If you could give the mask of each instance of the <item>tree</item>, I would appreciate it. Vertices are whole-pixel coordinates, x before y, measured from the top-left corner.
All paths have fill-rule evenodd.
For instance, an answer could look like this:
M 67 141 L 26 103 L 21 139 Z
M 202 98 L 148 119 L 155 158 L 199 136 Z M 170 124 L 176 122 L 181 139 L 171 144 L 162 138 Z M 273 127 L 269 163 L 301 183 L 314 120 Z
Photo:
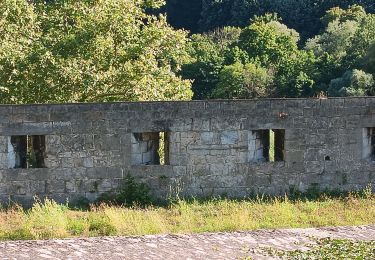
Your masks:
M 199 23 L 200 26 L 199 31 L 209 31 L 221 26 L 238 26 L 243 27 L 248 25 L 250 19 L 257 15 L 262 15 L 266 13 L 276 13 L 281 17 L 284 24 L 300 32 L 303 41 L 314 36 L 324 29 L 330 21 L 321 21 L 320 18 L 324 16 L 326 11 L 333 7 L 344 8 L 357 4 L 363 6 L 368 13 L 375 13 L 375 6 L 373 0 L 260 0 L 203 0 L 201 16 Z M 190 1 L 188 0 L 180 0 L 183 1 Z
M 240 49 L 245 51 L 249 55 L 249 60 L 258 61 L 264 67 L 273 72 L 275 85 L 278 86 L 272 94 L 279 97 L 295 97 L 308 96 L 314 93 L 313 87 L 315 83 L 314 78 L 318 77 L 314 66 L 316 61 L 314 56 L 311 52 L 299 50 L 297 44 L 299 40 L 299 34 L 294 30 L 289 28 L 280 22 L 277 16 L 269 14 L 267 15 L 255 18 L 250 26 L 244 28 L 240 36 L 238 45 Z
M 362 63 L 365 70 L 370 73 L 375 74 L 375 41 L 368 49 L 368 50 L 364 58 Z
M 212 97 L 215 98 L 244 99 L 248 98 L 263 97 L 269 96 L 272 92 L 273 80 L 273 76 L 271 72 L 264 68 L 256 64 L 250 63 L 244 65 L 240 63 L 236 63 L 231 65 L 225 66 L 220 73 L 218 83 L 213 93 Z
M 11 90 L 10 86 L 6 84 L 2 84 L 1 82 L 15 82 L 19 72 L 13 68 L 17 61 L 24 59 L 26 55 L 32 47 L 32 43 L 38 38 L 40 34 L 33 7 L 23 0 L 5 0 L 0 3 L 0 76 L 0 98 L 4 96 L 8 96 Z
M 309 97 L 314 95 L 318 90 L 316 83 L 320 76 L 320 73 L 317 67 L 317 61 L 313 53 L 301 50 L 296 52 L 295 56 L 291 56 L 289 59 L 285 59 L 277 68 L 275 76 L 275 83 L 276 87 L 274 95 L 278 97 Z
M 320 79 L 316 80 L 320 86 L 319 88 L 324 91 L 329 87 L 329 93 L 333 95 L 351 95 L 357 94 L 362 95 L 366 94 L 362 87 L 349 87 L 348 83 L 351 70 L 353 75 L 360 75 L 357 69 L 364 70 L 372 72 L 366 64 L 366 56 L 370 49 L 371 44 L 375 42 L 375 16 L 371 14 L 367 14 L 361 6 L 355 5 L 345 10 L 340 8 L 334 8 L 328 11 L 322 20 L 328 23 L 326 30 L 314 38 L 307 41 L 305 49 L 313 51 L 317 57 L 320 70 Z M 346 86 L 339 87 L 344 82 L 346 82 Z M 339 76 L 344 74 L 346 77 Z
M 258 59 L 264 67 L 272 64 L 277 66 L 287 59 L 289 59 L 294 56 L 298 50 L 297 43 L 299 39 L 299 34 L 295 31 L 286 27 L 278 21 L 273 20 L 268 22 L 261 17 L 255 20 L 250 26 L 244 28 L 240 36 L 238 46 L 243 50 L 247 52 L 250 58 Z
M 341 23 L 343 23 L 347 21 L 355 21 L 359 22 L 366 16 L 366 12 L 364 8 L 361 6 L 356 4 L 356 5 L 351 6 L 347 9 L 343 9 L 339 7 L 335 7 L 328 10 L 325 15 L 321 19 L 324 25 L 327 26 L 331 23 L 335 21 L 337 21 Z
M 346 56 L 345 63 L 347 68 L 353 67 L 357 67 L 362 68 L 362 60 L 364 59 L 370 48 L 375 42 L 375 14 L 368 14 L 359 22 L 359 27 L 352 39 L 352 43 L 348 51 L 349 54 Z
M 329 23 L 325 31 L 321 34 L 312 39 L 308 40 L 305 48 L 314 52 L 316 56 L 320 57 L 325 53 L 330 54 L 338 63 L 346 56 L 348 51 L 352 45 L 353 38 L 360 26 L 357 21 L 352 20 L 348 20 L 344 22 L 340 22 L 338 19 Z
M 240 28 L 229 27 L 225 27 L 205 34 L 197 34 L 192 36 L 188 49 L 191 56 L 192 60 L 184 65 L 182 68 L 181 74 L 183 78 L 193 80 L 193 83 L 194 99 L 205 99 L 209 98 L 218 81 L 220 71 L 226 63 L 231 49 L 232 51 L 232 45 L 236 43 L 241 32 Z
M 12 61 L 7 55 L 1 60 L 0 81 L 0 88 L 10 90 L 1 94 L 2 101 L 7 103 L 112 101 L 117 100 L 171 100 L 190 99 L 192 95 L 189 81 L 181 79 L 177 74 L 188 57 L 186 50 L 187 33 L 181 30 L 177 31 L 168 25 L 164 16 L 157 17 L 146 13 L 144 9 L 149 8 L 161 7 L 162 1 L 156 0 L 142 1 L 111 0 L 81 1 L 65 0 L 46 4 L 44 1 L 34 1 L 34 4 L 27 4 L 26 0 L 16 0 L 20 3 L 8 0 L 0 2 L 0 9 L 7 5 L 14 7 L 21 3 L 29 9 L 36 21 L 33 25 L 33 29 L 39 33 L 28 46 L 21 42 L 15 45 L 23 50 L 27 46 L 24 56 L 18 58 Z M 1 12 L 0 17 L 13 26 L 15 22 Z
M 360 70 L 352 70 L 344 73 L 342 77 L 334 79 L 331 81 L 329 86 L 328 91 L 329 96 L 358 96 L 371 95 L 375 94 L 374 89 L 374 79 L 372 75 L 364 72 Z

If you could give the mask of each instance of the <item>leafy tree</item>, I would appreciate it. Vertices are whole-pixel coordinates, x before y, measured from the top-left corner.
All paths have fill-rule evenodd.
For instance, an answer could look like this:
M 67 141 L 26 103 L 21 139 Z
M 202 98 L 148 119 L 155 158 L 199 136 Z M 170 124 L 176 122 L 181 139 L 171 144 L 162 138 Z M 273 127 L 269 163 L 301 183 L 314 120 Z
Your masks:
M 275 91 L 274 95 L 278 97 L 307 97 L 312 96 L 318 92 L 319 92 L 319 88 L 317 88 L 316 83 L 320 76 L 320 72 L 317 66 L 317 61 L 313 53 L 304 51 L 297 51 L 293 57 L 292 55 L 289 59 L 285 59 L 277 68 L 277 72 L 275 76 L 275 83 L 277 87 Z
M 375 74 L 375 43 L 373 43 L 369 48 L 367 52 L 365 57 L 364 58 L 362 63 L 365 70 L 370 73 Z
M 352 39 L 352 43 L 348 51 L 348 55 L 346 56 L 345 63 L 347 68 L 354 67 L 358 67 L 362 68 L 362 60 L 364 59 L 370 48 L 375 42 L 375 14 L 368 14 L 359 22 L 359 27 Z
M 348 20 L 344 22 L 340 22 L 338 19 L 329 23 L 326 30 L 321 34 L 312 39 L 308 40 L 306 44 L 306 49 L 314 52 L 317 57 L 321 56 L 325 53 L 329 54 L 335 59 L 339 62 L 347 55 L 347 52 L 352 45 L 352 40 L 354 36 L 359 28 L 358 22 L 353 20 Z
M 333 7 L 346 8 L 352 5 L 357 4 L 362 6 L 370 13 L 375 13 L 375 6 L 373 0 L 260 0 L 203 0 L 202 7 L 199 31 L 209 31 L 215 28 L 225 26 L 238 26 L 243 27 L 248 25 L 250 19 L 257 15 L 262 15 L 266 13 L 278 13 L 282 19 L 283 23 L 289 27 L 299 31 L 303 40 L 310 38 L 320 32 L 331 21 L 321 21 L 320 18 L 324 16 L 326 11 Z
M 297 43 L 299 39 L 299 34 L 295 31 L 286 27 L 286 26 L 277 21 L 273 20 L 269 22 L 265 21 L 261 18 L 259 18 L 248 27 L 244 28 L 240 36 L 238 46 L 243 50 L 247 52 L 250 58 L 259 59 L 262 65 L 267 66 L 271 64 L 278 65 L 285 60 L 293 57 L 298 50 Z
M 374 89 L 374 79 L 372 75 L 359 70 L 346 71 L 343 76 L 332 80 L 329 85 L 328 92 L 329 96 L 361 96 L 375 94 Z
M 11 38 L 14 31 L 23 32 L 23 28 L 31 27 L 30 32 L 37 32 L 30 43 L 12 41 L 18 49 L 22 49 L 24 54 L 14 59 L 14 55 L 4 54 L 0 62 L 0 88 L 8 90 L 1 93 L 2 102 L 13 103 L 76 102 L 126 100 L 164 100 L 191 99 L 190 81 L 183 80 L 176 74 L 188 57 L 186 50 L 187 35 L 186 31 L 177 31 L 168 25 L 164 16 L 157 17 L 146 13 L 144 9 L 160 7 L 163 2 L 158 0 L 153 1 L 133 0 L 135 1 L 117 0 L 78 1 L 69 0 L 59 1 L 47 4 L 43 1 L 36 1 L 29 5 L 26 0 L 6 0 L 0 2 L 0 10 L 7 8 L 11 14 L 5 15 L 3 11 L 0 15 L 1 21 L 5 20 L 11 27 L 22 26 L 18 29 L 5 31 L 5 38 Z M 36 22 L 27 24 L 11 18 L 20 16 L 18 6 L 24 6 L 26 18 Z M 4 53 L 2 44 L 0 53 Z
M 355 5 L 345 10 L 337 7 L 330 9 L 322 19 L 327 25 L 326 31 L 312 39 L 308 40 L 305 48 L 313 51 L 318 56 L 328 53 L 336 62 L 337 67 L 343 67 L 343 71 L 353 67 L 358 67 L 360 61 L 365 55 L 369 47 L 375 39 L 375 22 L 374 15 L 368 14 L 365 11 L 361 6 Z
M 218 84 L 213 93 L 212 98 L 218 98 L 241 99 L 260 97 L 266 97 L 272 93 L 273 79 L 273 75 L 267 69 L 260 66 L 256 64 L 250 63 L 244 65 L 240 63 L 236 63 L 231 65 L 225 66 L 220 73 L 219 78 Z
M 206 99 L 210 96 L 218 81 L 219 74 L 225 63 L 231 49 L 231 47 L 238 39 L 241 30 L 233 27 L 227 27 L 204 34 L 192 35 L 188 50 L 193 60 L 183 66 L 181 74 L 184 78 L 193 80 L 193 83 L 194 99 Z
M 17 80 L 18 71 L 14 69 L 16 62 L 23 59 L 32 47 L 33 42 L 39 37 L 40 33 L 37 25 L 36 16 L 33 7 L 23 0 L 5 0 L 0 3 L 0 71 L 1 75 L 0 80 L 3 82 L 13 82 Z M 7 96 L 11 90 L 8 85 L 0 83 L 0 98 L 3 96 Z
M 321 19 L 324 25 L 327 26 L 332 22 L 337 21 L 341 23 L 343 23 L 347 21 L 355 21 L 359 22 L 366 16 L 366 12 L 364 8 L 362 6 L 358 5 L 354 5 L 352 6 L 351 6 L 347 9 L 343 9 L 339 7 L 335 7 L 328 10 L 325 15 Z
M 317 80 L 320 89 L 324 91 L 328 88 L 331 95 L 352 95 L 356 94 L 360 95 L 369 94 L 369 91 L 365 91 L 363 87 L 350 87 L 348 76 L 352 75 L 347 71 L 352 71 L 353 76 L 359 75 L 357 69 L 364 69 L 370 72 L 365 60 L 369 51 L 371 44 L 375 42 L 375 22 L 374 15 L 366 13 L 362 7 L 355 5 L 346 10 L 335 8 L 328 10 L 326 16 L 322 17 L 324 21 L 328 22 L 326 30 L 319 35 L 312 39 L 307 41 L 305 49 L 313 51 L 316 55 L 318 59 L 318 64 L 321 72 L 320 76 Z M 339 87 L 343 82 L 347 82 L 345 86 Z M 346 76 L 341 76 L 343 74 Z
M 313 86 L 315 82 L 313 79 L 317 77 L 314 65 L 316 61 L 314 55 L 310 52 L 302 51 L 298 49 L 299 34 L 294 30 L 279 22 L 277 16 L 273 15 L 265 15 L 254 19 L 252 24 L 248 27 L 244 28 L 240 36 L 238 45 L 240 49 L 246 51 L 250 60 L 259 61 L 261 65 L 265 67 L 274 74 L 276 88 L 273 94 L 279 97 L 291 97 L 310 96 L 314 91 Z

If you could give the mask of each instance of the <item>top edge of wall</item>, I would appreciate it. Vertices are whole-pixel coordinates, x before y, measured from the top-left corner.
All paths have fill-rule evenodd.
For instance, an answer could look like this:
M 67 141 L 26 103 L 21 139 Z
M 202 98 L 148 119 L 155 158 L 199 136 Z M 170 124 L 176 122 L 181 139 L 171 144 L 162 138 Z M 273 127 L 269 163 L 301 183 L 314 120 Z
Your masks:
M 0 104 L 0 107 L 5 107 L 9 106 L 14 107 L 21 106 L 19 107 L 28 106 L 57 106 L 66 105 L 70 106 L 81 105 L 101 105 L 124 104 L 151 104 L 156 103 L 154 104 L 167 103 L 204 103 L 227 102 L 245 102 L 268 101 L 287 101 L 310 100 L 322 101 L 329 100 L 339 100 L 362 99 L 374 99 L 375 101 L 375 96 L 360 96 L 356 97 L 339 97 L 317 98 L 269 98 L 247 99 L 222 99 L 200 100 L 192 100 L 170 101 L 127 101 L 105 102 L 87 102 L 65 103 L 39 103 L 17 104 Z
M 158 101 L 123 101 L 101 102 L 87 102 L 65 103 L 39 103 L 17 104 L 0 104 L 0 107 L 4 107 L 9 106 L 13 107 L 18 106 L 58 106 L 65 105 L 63 106 L 88 105 L 101 105 L 124 104 L 153 104 L 153 103 L 157 104 L 168 103 L 168 104 L 173 103 L 204 103 L 227 102 L 234 102 L 232 103 L 241 102 L 245 102 L 268 101 L 290 101 L 313 100 L 319 101 L 332 100 L 338 100 L 361 99 L 375 99 L 375 96 L 360 96 L 356 97 L 339 97 L 317 98 L 265 98 L 243 99 L 218 99 L 196 100 L 180 100 Z

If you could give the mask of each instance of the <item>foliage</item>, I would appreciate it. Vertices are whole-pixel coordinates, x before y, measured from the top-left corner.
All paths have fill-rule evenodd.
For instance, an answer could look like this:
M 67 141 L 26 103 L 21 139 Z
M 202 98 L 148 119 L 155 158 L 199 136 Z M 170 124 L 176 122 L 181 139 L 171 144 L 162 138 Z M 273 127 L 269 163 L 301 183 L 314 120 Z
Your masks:
M 225 27 L 206 34 L 198 34 L 191 37 L 191 42 L 188 49 L 192 59 L 191 61 L 183 66 L 181 74 L 184 78 L 193 80 L 193 84 L 192 88 L 194 92 L 194 99 L 205 99 L 210 96 L 218 81 L 220 72 L 225 64 L 228 53 L 232 50 L 231 45 L 237 42 L 241 30 L 239 28 Z
M 162 0 L 148 0 L 48 1 L 5 0 L 0 2 L 0 97 L 2 103 L 30 103 L 63 102 L 171 100 L 222 98 L 281 97 L 310 97 L 329 90 L 330 95 L 374 95 L 370 74 L 374 74 L 375 18 L 375 5 L 369 0 L 287 0 L 209 0 L 192 2 L 169 0 L 164 8 Z M 201 34 L 188 35 L 186 31 L 172 29 L 164 15 L 155 15 L 163 10 L 169 12 L 168 20 L 180 29 L 187 24 L 196 31 L 214 30 Z M 238 25 L 244 28 L 226 26 L 217 28 L 224 24 Z M 203 13 L 198 23 L 197 14 L 201 9 Z
M 359 5 L 354 5 L 345 10 L 337 7 L 328 10 L 321 20 L 327 26 L 320 34 L 308 40 L 302 49 L 298 32 L 282 23 L 280 17 L 274 13 L 270 13 L 260 16 L 255 16 L 245 28 L 225 27 L 206 34 L 192 36 L 192 43 L 189 49 L 194 61 L 184 65 L 181 73 L 184 77 L 193 81 L 194 99 L 209 98 L 246 98 L 267 96 L 272 97 L 310 97 L 329 90 L 330 96 L 365 95 L 373 95 L 372 78 L 370 74 L 363 75 L 357 71 L 368 73 L 374 73 L 372 64 L 373 48 L 375 41 L 375 15 L 369 14 Z M 254 66 L 246 64 L 253 64 L 267 72 L 268 78 L 272 79 L 272 84 L 263 77 L 258 77 L 256 81 L 253 76 L 263 74 L 258 70 L 254 75 Z M 340 80 L 347 71 L 352 71 L 353 77 L 346 74 L 345 80 Z
M 339 7 L 334 7 L 328 10 L 324 16 L 321 19 L 324 25 L 327 26 L 331 23 L 337 21 L 341 23 L 345 23 L 347 21 L 354 21 L 359 22 L 366 16 L 366 12 L 364 8 L 360 5 L 354 4 L 356 5 L 349 6 L 349 8 L 345 10 Z
M 368 50 L 364 58 L 363 59 L 362 63 L 365 70 L 370 73 L 375 74 L 375 41 L 368 49 Z
M 291 251 L 277 251 L 271 250 L 271 255 L 280 257 L 280 258 L 305 260 L 324 259 L 336 260 L 343 259 L 375 259 L 375 241 L 361 241 L 343 240 L 337 239 L 325 238 L 317 240 L 315 245 L 310 245 L 311 249 L 306 251 L 299 250 Z
M 30 5 L 26 0 L 6 0 L 0 2 L 0 10 L 6 10 L 0 14 L 1 24 L 5 24 L 2 30 L 2 44 L 0 48 L 0 97 L 3 103 L 85 102 L 89 101 L 138 100 L 176 100 L 191 98 L 190 82 L 176 75 L 182 65 L 188 58 L 185 48 L 188 34 L 183 30 L 177 31 L 168 25 L 165 17 L 146 14 L 145 8 L 160 7 L 163 1 L 123 0 L 74 1 L 68 0 L 47 3 L 39 0 Z
M 256 21 L 249 26 L 244 28 L 239 38 L 239 42 L 238 46 L 245 51 L 246 51 L 250 58 L 259 59 L 262 65 L 268 65 L 273 64 L 277 66 L 281 64 L 284 61 L 294 56 L 298 49 L 297 44 L 300 35 L 295 31 L 286 27 L 286 26 L 277 21 L 266 22 L 260 19 L 260 21 Z
M 308 40 L 306 44 L 306 50 L 312 50 L 317 57 L 321 56 L 325 53 L 329 53 L 333 58 L 339 61 L 343 59 L 346 55 L 348 50 L 352 45 L 352 39 L 359 28 L 359 25 L 357 21 L 350 20 L 343 22 L 338 21 L 340 20 L 335 20 L 329 23 L 325 31 L 321 34 L 312 39 Z
M 135 180 L 133 176 L 129 175 L 125 179 L 123 183 L 120 187 L 118 191 L 110 193 L 106 193 L 102 195 L 98 200 L 98 202 L 103 203 L 103 202 L 117 204 L 115 205 L 132 206 L 136 205 L 141 206 L 151 205 L 152 200 L 149 187 L 144 183 L 140 183 Z
M 354 67 L 364 69 L 362 62 L 368 52 L 369 52 L 372 45 L 375 44 L 375 14 L 368 14 L 361 20 L 360 25 L 358 29 L 352 39 L 352 44 L 348 51 L 348 55 L 346 56 L 345 63 L 345 67 Z M 372 71 L 367 71 L 370 72 Z
M 234 99 L 242 99 L 260 97 L 265 97 L 269 95 L 272 91 L 273 81 L 273 77 L 271 73 L 266 69 L 256 64 L 250 63 L 244 65 L 240 63 L 235 63 L 235 64 L 226 66 L 222 69 L 219 75 L 219 80 L 217 85 L 213 93 L 212 97 Z
M 340 78 L 334 79 L 330 82 L 328 90 L 328 94 L 331 96 L 352 96 L 375 95 L 375 84 L 373 76 L 364 72 L 360 70 L 351 70 L 353 71 L 348 71 L 344 73 L 344 75 Z
M 249 20 L 255 16 L 259 16 L 268 13 L 278 13 L 287 26 L 295 29 L 301 33 L 303 39 L 307 39 L 323 30 L 326 24 L 332 20 L 325 20 L 321 21 L 320 18 L 324 16 L 326 11 L 333 7 L 346 8 L 352 5 L 357 4 L 363 6 L 366 11 L 371 13 L 375 13 L 375 7 L 372 0 L 274 0 L 203 0 L 199 1 L 183 0 L 169 0 L 170 7 L 167 11 L 169 16 L 174 18 L 170 20 L 171 24 L 179 28 L 184 28 L 195 32 L 206 32 L 224 26 L 238 26 L 243 27 L 248 25 Z M 191 7 L 188 3 L 192 3 Z M 336 15 L 334 11 L 332 15 Z

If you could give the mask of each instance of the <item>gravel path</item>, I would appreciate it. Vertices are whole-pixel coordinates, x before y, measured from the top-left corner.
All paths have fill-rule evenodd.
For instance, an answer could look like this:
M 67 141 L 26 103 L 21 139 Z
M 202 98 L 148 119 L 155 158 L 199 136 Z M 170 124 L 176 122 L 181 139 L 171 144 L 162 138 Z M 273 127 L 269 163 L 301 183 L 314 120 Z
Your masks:
M 135 237 L 113 237 L 66 239 L 42 241 L 9 241 L 0 243 L 0 259 L 119 259 L 235 259 L 243 259 L 250 256 L 254 259 L 271 259 L 263 255 L 262 247 L 289 250 L 306 248 L 304 244 L 311 242 L 311 237 L 322 238 L 327 237 L 360 240 L 375 240 L 375 225 L 370 226 L 350 227 L 320 228 L 298 229 L 264 230 L 245 232 L 223 233 L 210 233 L 186 235 L 162 235 Z

